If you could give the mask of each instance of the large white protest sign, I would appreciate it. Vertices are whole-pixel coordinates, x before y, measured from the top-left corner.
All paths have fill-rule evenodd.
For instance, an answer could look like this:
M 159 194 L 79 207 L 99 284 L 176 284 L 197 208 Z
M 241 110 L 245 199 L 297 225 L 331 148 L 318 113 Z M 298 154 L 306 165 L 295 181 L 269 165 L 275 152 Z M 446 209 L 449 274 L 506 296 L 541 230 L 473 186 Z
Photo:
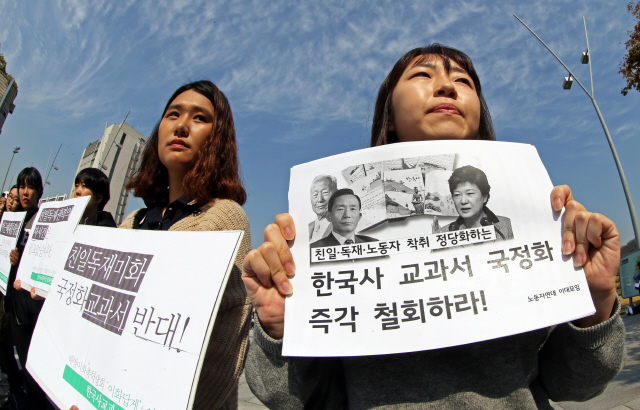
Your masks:
M 16 246 L 24 219 L 26 215 L 26 212 L 4 212 L 0 224 L 0 291 L 4 295 L 6 292 L 11 267 L 9 255 L 10 251 L 16 248 Z
M 27 368 L 49 396 L 60 408 L 68 409 L 73 403 L 82 409 L 191 409 L 202 363 L 219 305 L 243 235 L 243 231 L 205 232 L 164 232 L 91 227 L 80 225 L 71 238 L 71 242 L 59 260 L 49 294 L 40 314 L 30 347 Z
M 437 141 L 396 144 L 336 155 L 292 168 L 289 195 L 290 212 L 295 222 L 297 236 L 291 249 L 296 265 L 292 296 L 286 299 L 283 356 L 353 356 L 398 353 L 447 347 L 496 338 L 557 324 L 593 314 L 594 310 L 583 270 L 574 268 L 571 259 L 562 256 L 562 214 L 553 211 L 550 203 L 551 181 L 534 147 L 530 145 L 481 141 Z M 322 240 L 315 236 L 328 221 L 329 229 Z
M 56 273 L 51 260 L 65 248 L 69 239 L 79 222 L 90 199 L 90 195 L 66 200 L 43 203 L 34 218 L 27 242 L 22 255 L 16 278 L 20 280 L 22 288 L 28 291 L 34 286 L 39 296 L 46 297 L 52 280 Z

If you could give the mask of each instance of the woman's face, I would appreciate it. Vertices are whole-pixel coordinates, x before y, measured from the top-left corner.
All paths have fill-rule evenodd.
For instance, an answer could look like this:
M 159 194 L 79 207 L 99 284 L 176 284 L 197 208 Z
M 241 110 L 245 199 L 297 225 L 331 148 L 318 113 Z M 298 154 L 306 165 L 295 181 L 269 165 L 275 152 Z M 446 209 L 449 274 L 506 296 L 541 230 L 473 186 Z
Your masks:
M 473 218 L 481 213 L 483 208 L 487 201 L 487 197 L 483 195 L 476 184 L 468 182 L 463 182 L 457 186 L 455 190 L 452 193 L 453 198 L 456 209 L 459 215 L 465 219 Z
M 83 181 L 79 181 L 75 186 L 74 197 L 75 198 L 86 196 L 91 196 L 91 197 L 86 207 L 86 209 L 90 211 L 91 214 L 97 213 L 98 205 L 102 199 L 101 197 L 97 197 L 90 188 L 86 187 L 85 183 Z
M 14 189 L 11 189 L 7 198 L 7 210 L 11 212 L 13 212 L 16 207 L 19 203 L 18 192 L 17 188 L 12 188 Z
M 19 197 L 22 208 L 26 211 L 30 210 L 36 207 L 38 202 L 38 197 L 39 193 L 36 188 L 28 184 L 25 180 L 18 188 Z
M 160 123 L 158 131 L 158 152 L 160 160 L 169 171 L 185 173 L 190 169 L 197 154 L 211 134 L 213 129 L 214 109 L 209 99 L 193 90 L 189 90 L 180 94 L 171 102 Z
M 412 61 L 399 80 L 391 96 L 393 118 L 389 130 L 395 132 L 400 142 L 451 139 L 472 139 L 477 137 L 480 120 L 480 103 L 473 80 L 459 65 L 452 60 L 449 72 L 446 71 L 441 58 L 434 56 L 433 58 L 414 66 L 419 57 Z

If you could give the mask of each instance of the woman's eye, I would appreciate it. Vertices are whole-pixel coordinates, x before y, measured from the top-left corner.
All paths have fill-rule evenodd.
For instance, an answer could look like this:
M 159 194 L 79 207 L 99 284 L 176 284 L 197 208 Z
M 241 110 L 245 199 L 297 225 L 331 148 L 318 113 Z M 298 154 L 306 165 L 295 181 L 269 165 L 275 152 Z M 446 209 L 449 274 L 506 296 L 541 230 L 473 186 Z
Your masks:
M 180 115 L 175 111 L 171 111 L 166 113 L 165 117 L 177 117 Z
M 455 81 L 457 82 L 463 83 L 469 86 L 471 86 L 471 81 L 469 79 L 465 78 L 460 78 Z
M 199 115 L 195 116 L 195 118 L 196 120 L 205 122 L 206 120 L 206 118 L 202 115 Z
M 414 77 L 422 77 L 431 78 L 430 74 L 425 72 L 419 72 L 415 74 Z

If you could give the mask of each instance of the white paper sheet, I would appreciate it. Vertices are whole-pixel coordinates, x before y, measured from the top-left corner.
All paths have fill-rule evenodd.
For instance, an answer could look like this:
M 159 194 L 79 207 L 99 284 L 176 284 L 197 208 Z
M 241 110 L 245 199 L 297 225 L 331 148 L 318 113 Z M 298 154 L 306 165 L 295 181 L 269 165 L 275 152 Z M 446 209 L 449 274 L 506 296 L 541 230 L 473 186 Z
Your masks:
M 50 260 L 63 251 L 69 239 L 79 222 L 90 199 L 90 195 L 61 201 L 49 202 L 42 204 L 34 218 L 34 221 L 28 234 L 28 239 L 21 258 L 16 279 L 20 279 L 23 290 L 30 291 L 32 286 L 36 288 L 36 292 L 39 296 L 46 297 L 52 280 L 56 273 Z
M 27 212 L 7 212 L 5 211 L 2 216 L 2 222 L 0 222 L 0 291 L 4 295 L 7 289 L 11 266 L 9 256 L 10 251 L 15 249 L 26 213 Z
M 82 409 L 99 408 L 132 409 L 191 409 L 203 358 L 202 349 L 207 346 L 224 289 L 244 233 L 240 231 L 208 232 L 164 232 L 92 227 L 79 225 L 69 245 L 53 267 L 57 272 L 51 285 L 51 290 L 42 310 L 30 345 L 27 369 L 60 408 L 67 410 L 73 403 Z
M 594 310 L 583 271 L 574 269 L 571 259 L 562 256 L 562 217 L 552 210 L 550 202 L 551 182 L 535 148 L 531 145 L 488 141 L 438 141 L 396 144 L 347 153 L 292 167 L 289 195 L 289 211 L 295 222 L 298 232 L 292 251 L 297 269 L 292 282 L 294 293 L 286 300 L 283 356 L 354 356 L 397 353 L 433 349 L 470 343 L 510 335 L 569 321 L 592 314 Z M 406 218 L 379 220 L 375 226 L 358 224 L 354 245 L 325 246 L 333 239 L 326 238 L 309 246 L 307 224 L 316 216 L 310 204 L 309 191 L 312 179 L 323 173 L 338 178 L 338 189 L 354 186 L 344 172 L 359 165 L 381 163 L 381 180 L 407 178 L 411 171 L 385 177 L 385 172 L 422 167 L 424 185 L 416 185 L 419 192 L 412 202 L 424 201 L 424 214 L 405 198 L 401 203 L 387 195 L 387 211 L 399 204 L 403 208 Z M 471 166 L 473 173 L 484 172 L 490 186 L 487 202 L 487 218 L 480 227 L 465 229 L 464 218 L 458 219 L 458 212 L 449 188 L 449 177 L 464 166 Z M 470 214 L 467 200 L 460 202 L 461 212 Z M 365 208 L 361 220 L 370 221 Z

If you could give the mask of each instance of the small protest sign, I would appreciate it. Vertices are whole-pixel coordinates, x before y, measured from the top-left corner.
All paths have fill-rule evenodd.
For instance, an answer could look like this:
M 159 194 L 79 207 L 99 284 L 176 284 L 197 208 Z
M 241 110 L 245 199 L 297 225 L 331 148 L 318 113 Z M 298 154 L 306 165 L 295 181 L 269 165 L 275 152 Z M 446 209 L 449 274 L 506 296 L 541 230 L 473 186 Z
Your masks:
M 90 195 L 61 201 L 55 201 L 43 203 L 34 218 L 19 266 L 16 278 L 20 280 L 22 288 L 28 291 L 34 286 L 38 295 L 46 298 L 52 280 L 56 273 L 51 262 L 52 258 L 62 251 L 79 222 L 90 199 Z
M 40 314 L 29 350 L 27 368 L 52 400 L 61 408 L 68 409 L 73 403 L 80 408 L 149 409 L 191 409 L 205 352 L 225 287 L 244 233 L 240 231 L 191 232 L 108 229 L 79 225 L 53 267 L 56 271 L 47 300 Z
M 4 212 L 0 224 L 0 291 L 3 295 L 6 294 L 11 267 L 9 255 L 11 250 L 15 249 L 26 213 L 27 212 Z
M 584 273 L 562 254 L 562 215 L 553 211 L 550 202 L 551 182 L 534 146 L 523 144 L 481 141 L 435 141 L 395 144 L 333 156 L 292 168 L 289 195 L 290 212 L 297 228 L 297 236 L 291 249 L 296 265 L 292 296 L 286 299 L 283 356 L 353 356 L 398 353 L 440 348 L 496 338 L 554 325 L 592 314 L 594 310 Z

